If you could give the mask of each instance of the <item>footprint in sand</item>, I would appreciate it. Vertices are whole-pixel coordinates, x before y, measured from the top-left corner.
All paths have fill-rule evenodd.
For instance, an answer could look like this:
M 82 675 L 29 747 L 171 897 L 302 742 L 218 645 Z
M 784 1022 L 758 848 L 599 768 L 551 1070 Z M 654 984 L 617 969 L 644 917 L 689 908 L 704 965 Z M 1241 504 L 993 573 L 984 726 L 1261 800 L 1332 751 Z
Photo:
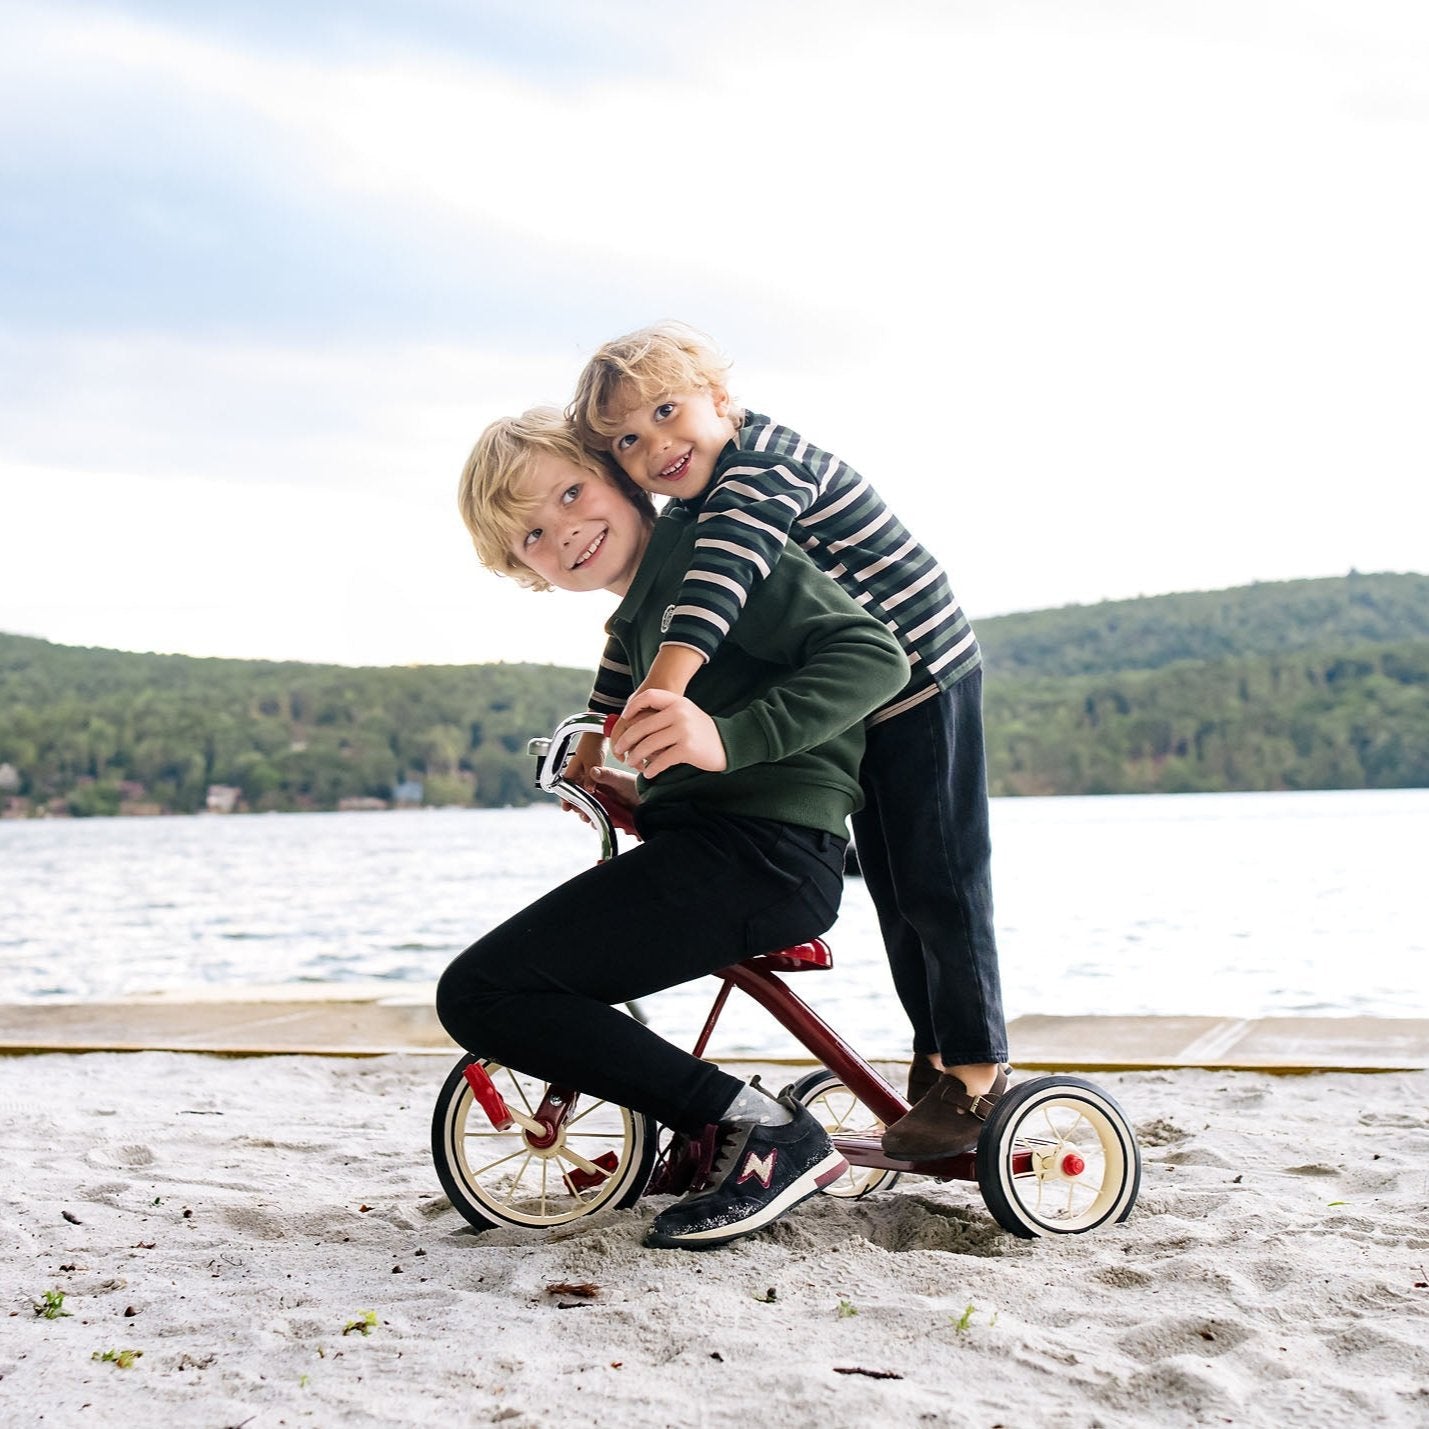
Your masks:
M 1114 1265 L 1094 1273 L 1093 1278 L 1099 1282 L 1118 1289 L 1132 1289 L 1152 1284 L 1156 1278 L 1151 1274 L 1131 1266 Z
M 149 1147 L 139 1144 L 120 1145 L 102 1144 L 89 1150 L 85 1157 L 86 1162 L 92 1166 L 114 1169 L 129 1169 L 153 1165 L 156 1159 L 154 1153 Z
M 1168 1165 L 1187 1166 L 1209 1166 L 1224 1169 L 1231 1168 L 1241 1163 L 1229 1159 L 1208 1147 L 1192 1145 L 1184 1149 L 1172 1152 L 1159 1159 Z
M 989 1218 L 970 1213 L 962 1208 L 914 1195 L 904 1194 L 879 1202 L 859 1203 L 858 1209 L 862 1222 L 858 1229 L 868 1241 L 888 1251 L 941 1250 L 979 1256 L 1003 1256 L 1012 1248 L 1007 1235 Z
M 1165 1118 L 1158 1118 L 1151 1121 L 1137 1125 L 1135 1131 L 1138 1140 L 1143 1147 L 1165 1146 L 1184 1139 L 1189 1133 Z
M 88 1204 L 120 1210 L 130 1210 L 135 1204 L 135 1185 L 132 1181 L 100 1182 L 76 1189 L 76 1194 Z
M 1161 1360 L 1183 1355 L 1209 1358 L 1221 1355 L 1256 1337 L 1259 1332 L 1230 1317 L 1167 1317 L 1141 1326 L 1117 1340 L 1120 1349 L 1140 1360 Z

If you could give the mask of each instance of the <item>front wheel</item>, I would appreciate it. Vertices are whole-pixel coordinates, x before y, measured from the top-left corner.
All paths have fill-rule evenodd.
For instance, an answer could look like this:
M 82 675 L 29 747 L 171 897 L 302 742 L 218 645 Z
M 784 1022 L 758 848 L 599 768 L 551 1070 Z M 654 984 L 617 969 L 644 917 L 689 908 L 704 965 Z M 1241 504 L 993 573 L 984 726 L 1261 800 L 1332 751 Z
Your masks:
M 1003 1228 L 1023 1238 L 1090 1231 L 1109 1222 L 1125 1221 L 1138 1196 L 1141 1168 L 1140 1152 L 1132 1128 L 1116 1101 L 1090 1081 L 1072 1076 L 1059 1075 L 1035 1078 L 1010 1088 L 996 1103 L 981 1132 L 976 1154 L 977 1180 L 988 1210 Z
M 650 1176 L 656 1146 L 656 1125 L 651 1117 L 602 1101 L 578 1095 L 554 1140 L 542 1146 L 518 1125 L 497 1129 L 477 1102 L 466 1073 L 472 1065 L 482 1068 L 508 1106 L 530 1115 L 541 1105 L 548 1085 L 497 1063 L 467 1055 L 451 1070 L 439 1094 L 433 1116 L 431 1152 L 441 1185 L 457 1211 L 478 1230 L 500 1227 L 542 1228 L 563 1225 L 607 1207 L 626 1208 L 642 1195 Z
M 831 1136 L 855 1136 L 880 1141 L 886 1127 L 830 1069 L 820 1068 L 795 1081 L 788 1089 L 793 1098 L 808 1109 Z M 888 1189 L 898 1180 L 898 1173 L 886 1169 L 851 1165 L 840 1178 L 823 1188 L 826 1195 L 850 1199 L 860 1198 L 878 1189 Z

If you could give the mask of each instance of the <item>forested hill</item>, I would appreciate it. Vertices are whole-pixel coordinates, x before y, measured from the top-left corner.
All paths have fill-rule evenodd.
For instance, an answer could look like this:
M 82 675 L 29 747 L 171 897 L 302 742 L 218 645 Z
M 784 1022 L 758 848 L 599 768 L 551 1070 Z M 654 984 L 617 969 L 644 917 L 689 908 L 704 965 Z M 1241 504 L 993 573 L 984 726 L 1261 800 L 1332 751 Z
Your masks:
M 1156 669 L 1177 661 L 1218 661 L 1257 655 L 1286 655 L 1297 651 L 1340 652 L 1363 646 L 1429 640 L 1429 574 L 1351 574 L 1347 577 L 1258 584 L 1227 590 L 1166 595 L 1008 615 L 975 621 L 990 677 L 1024 675 L 1083 675 L 1135 669 Z
M 986 707 L 991 787 L 998 794 L 1429 786 L 1429 576 L 1356 575 L 1106 603 L 977 620 L 987 662 Z M 364 668 L 134 654 L 68 647 L 0 633 L 0 808 L 9 814 L 195 811 L 211 803 L 251 810 L 333 808 L 348 802 L 504 805 L 533 798 L 525 740 L 584 702 L 588 673 L 533 665 Z
M 1179 594 L 1012 615 L 976 622 L 986 657 L 986 717 L 991 788 L 1001 795 L 1429 786 L 1429 575 L 1352 573 L 1348 577 L 1261 584 L 1216 592 Z
M 525 752 L 527 740 L 585 704 L 590 674 L 534 664 L 373 668 L 199 658 L 68 647 L 0 633 L 0 801 L 25 801 L 22 812 L 64 804 L 75 814 L 205 809 L 211 785 L 236 789 L 236 806 L 253 810 L 332 809 L 344 800 L 497 806 L 530 801 L 532 762 Z

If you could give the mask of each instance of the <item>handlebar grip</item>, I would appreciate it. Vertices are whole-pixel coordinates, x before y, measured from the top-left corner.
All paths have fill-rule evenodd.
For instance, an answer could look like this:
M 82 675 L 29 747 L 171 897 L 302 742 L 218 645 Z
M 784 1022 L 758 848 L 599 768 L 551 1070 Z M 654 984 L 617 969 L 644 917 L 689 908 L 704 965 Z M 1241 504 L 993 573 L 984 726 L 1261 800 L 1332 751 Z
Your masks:
M 613 729 L 619 718 L 619 713 L 611 713 L 604 717 L 603 726 L 603 731 L 604 737 L 608 738 L 611 736 Z
M 603 790 L 597 789 L 589 792 L 591 796 L 604 809 L 612 824 L 618 830 L 628 834 L 637 835 L 636 826 L 629 810 L 625 805 L 615 802 Z

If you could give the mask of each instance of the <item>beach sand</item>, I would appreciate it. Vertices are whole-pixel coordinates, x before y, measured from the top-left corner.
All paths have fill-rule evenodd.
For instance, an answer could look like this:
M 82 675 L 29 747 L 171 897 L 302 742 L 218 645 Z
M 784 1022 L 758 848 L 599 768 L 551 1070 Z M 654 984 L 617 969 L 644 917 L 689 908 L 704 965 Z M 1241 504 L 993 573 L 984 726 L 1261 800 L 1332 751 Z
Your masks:
M 997 1229 L 972 1185 L 909 1178 L 858 1203 L 817 1197 L 768 1232 L 705 1255 L 641 1248 L 653 1200 L 554 1232 L 471 1232 L 442 1197 L 428 1152 L 429 1114 L 447 1062 L 431 1057 L 226 1059 L 166 1053 L 19 1056 L 0 1061 L 0 1112 L 6 1173 L 2 1236 L 9 1317 L 0 1345 L 0 1422 L 201 1426 L 476 1424 L 1053 1426 L 1429 1424 L 1429 1074 L 1276 1076 L 1208 1071 L 1095 1074 L 1137 1126 L 1146 1160 L 1141 1201 L 1126 1224 L 1082 1235 L 1023 1242 Z M 35 1313 L 50 1291 L 63 1292 L 62 1317 Z M 563 1283 L 599 1286 L 595 1299 L 548 1288 Z M 128 1367 L 95 1356 L 142 1350 Z

